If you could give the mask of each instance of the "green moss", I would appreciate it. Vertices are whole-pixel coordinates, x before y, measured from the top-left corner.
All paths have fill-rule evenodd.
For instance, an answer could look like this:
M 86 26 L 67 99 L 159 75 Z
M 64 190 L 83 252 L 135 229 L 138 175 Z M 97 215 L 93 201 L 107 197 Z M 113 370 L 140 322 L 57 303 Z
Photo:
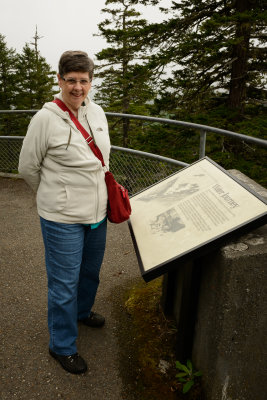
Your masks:
M 166 319 L 161 309 L 160 304 L 162 289 L 162 280 L 158 279 L 146 284 L 142 282 L 130 289 L 127 300 L 125 303 L 126 310 L 130 314 L 133 326 L 134 347 L 136 351 L 136 359 L 138 366 L 137 386 L 140 392 L 142 400 L 160 400 L 164 399 L 168 400 L 177 399 L 177 393 L 173 389 L 175 383 L 173 367 L 175 363 L 174 348 L 176 330 L 174 321 Z M 170 368 L 167 374 L 163 373 L 159 367 L 160 360 L 168 361 Z
M 126 310 L 130 314 L 133 326 L 134 342 L 134 346 L 136 353 L 136 360 L 138 367 L 137 386 L 142 400 L 164 400 L 195 399 L 200 400 L 203 396 L 199 382 L 194 386 L 187 395 L 182 394 L 182 385 L 178 383 L 175 377 L 177 371 L 175 368 L 175 344 L 177 331 L 174 320 L 166 318 L 161 308 L 162 283 L 162 279 L 160 278 L 147 284 L 142 281 L 130 289 L 128 293 L 128 298 L 125 304 Z M 169 367 L 166 372 L 159 367 L 162 360 L 168 363 Z
M 120 373 L 123 383 L 123 398 L 138 400 L 203 400 L 203 396 L 200 384 L 198 381 L 187 394 L 182 394 L 182 385 L 175 376 L 177 374 L 175 353 L 176 335 L 177 330 L 174 320 L 166 318 L 161 307 L 162 285 L 162 279 L 160 278 L 147 283 L 139 278 L 135 281 L 124 282 L 124 291 L 120 291 L 121 287 L 114 288 L 115 296 L 112 292 L 111 297 L 114 307 L 114 316 L 118 323 L 116 331 L 120 345 L 120 350 L 118 356 L 120 367 Z M 163 366 L 168 366 L 165 372 Z M 122 295 L 118 297 L 118 292 Z

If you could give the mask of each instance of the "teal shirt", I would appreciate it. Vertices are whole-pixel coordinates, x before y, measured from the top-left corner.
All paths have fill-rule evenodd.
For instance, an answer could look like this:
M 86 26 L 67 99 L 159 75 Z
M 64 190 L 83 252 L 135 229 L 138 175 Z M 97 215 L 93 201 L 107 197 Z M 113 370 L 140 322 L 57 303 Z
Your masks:
M 106 216 L 104 219 L 97 223 L 93 224 L 84 224 L 82 225 L 89 227 L 90 225 L 91 229 L 95 229 L 99 227 L 106 219 Z

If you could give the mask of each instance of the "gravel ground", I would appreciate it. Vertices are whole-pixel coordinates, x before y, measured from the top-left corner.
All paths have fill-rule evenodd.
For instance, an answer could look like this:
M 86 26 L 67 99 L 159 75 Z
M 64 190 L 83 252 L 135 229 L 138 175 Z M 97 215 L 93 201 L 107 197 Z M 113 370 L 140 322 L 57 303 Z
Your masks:
M 1 291 L 1 371 L 2 379 L 0 400 L 14 399 L 23 400 L 54 400 L 58 399 L 71 400 L 132 400 L 136 398 L 133 379 L 131 340 L 131 321 L 123 307 L 125 290 L 141 279 L 127 223 L 118 225 L 108 224 L 108 234 L 107 247 L 101 274 L 101 281 L 94 309 L 106 316 L 106 325 L 101 329 L 94 329 L 79 325 L 78 349 L 81 355 L 88 361 L 88 372 L 79 376 L 66 373 L 48 353 L 47 306 L 46 277 L 43 246 L 34 195 L 23 180 L 0 177 L 0 215 L 1 227 L 0 240 L 1 244 L 0 253 L 1 277 L 2 286 Z

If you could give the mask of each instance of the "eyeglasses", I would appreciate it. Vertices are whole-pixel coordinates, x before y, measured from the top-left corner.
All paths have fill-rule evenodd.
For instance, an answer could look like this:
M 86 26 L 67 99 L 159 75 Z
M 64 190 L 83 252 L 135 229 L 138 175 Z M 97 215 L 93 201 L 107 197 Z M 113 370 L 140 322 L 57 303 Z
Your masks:
M 71 86 L 75 86 L 78 82 L 82 85 L 80 86 L 85 86 L 85 87 L 89 85 L 90 83 L 90 81 L 86 79 L 77 80 L 73 78 L 67 78 L 67 79 L 63 77 L 61 77 L 63 81 L 64 80 L 65 81 L 67 85 Z

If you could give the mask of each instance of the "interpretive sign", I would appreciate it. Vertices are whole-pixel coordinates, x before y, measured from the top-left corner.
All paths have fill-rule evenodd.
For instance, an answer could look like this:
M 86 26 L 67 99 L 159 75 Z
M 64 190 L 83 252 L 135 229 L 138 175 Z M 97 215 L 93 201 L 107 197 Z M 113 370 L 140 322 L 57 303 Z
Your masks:
M 204 254 L 220 245 L 237 233 L 244 233 L 267 222 L 267 205 L 265 201 L 217 164 L 207 157 L 205 157 L 139 193 L 131 198 L 132 215 L 129 221 L 129 226 L 143 278 L 147 281 L 151 280 L 177 266 L 179 261 L 197 257 Z

